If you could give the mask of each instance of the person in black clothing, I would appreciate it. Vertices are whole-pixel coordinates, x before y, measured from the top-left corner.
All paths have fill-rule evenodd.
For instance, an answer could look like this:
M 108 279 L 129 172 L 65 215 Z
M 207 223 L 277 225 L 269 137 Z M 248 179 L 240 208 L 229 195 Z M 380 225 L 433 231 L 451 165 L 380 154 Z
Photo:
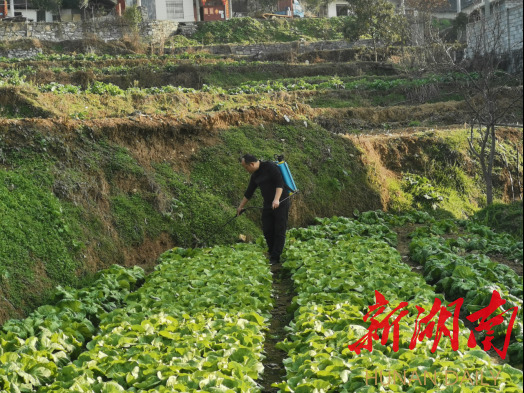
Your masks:
M 251 174 L 250 181 L 242 201 L 237 209 L 237 214 L 240 215 L 245 206 L 253 195 L 257 187 L 261 187 L 260 188 L 264 203 L 262 214 L 262 226 L 263 232 L 268 248 L 271 264 L 278 264 L 285 244 L 285 239 L 289 208 L 290 208 L 289 191 L 286 190 L 284 181 L 281 172 L 275 163 L 268 161 L 261 161 L 248 153 L 241 158 L 241 163 L 245 170 Z

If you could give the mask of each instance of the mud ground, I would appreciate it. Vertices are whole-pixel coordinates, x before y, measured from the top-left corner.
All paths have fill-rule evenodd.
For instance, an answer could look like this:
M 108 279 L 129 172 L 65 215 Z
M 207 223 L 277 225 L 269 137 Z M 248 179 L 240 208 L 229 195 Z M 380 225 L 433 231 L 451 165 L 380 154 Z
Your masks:
M 264 371 L 260 382 L 263 387 L 262 393 L 274 393 L 278 392 L 278 388 L 270 387 L 274 383 L 279 383 L 285 379 L 286 371 L 282 362 L 287 356 L 286 352 L 275 347 L 277 343 L 284 340 L 287 334 L 285 328 L 293 320 L 293 315 L 290 311 L 291 302 L 295 294 L 293 291 L 293 283 L 289 272 L 280 265 L 273 265 L 271 268 L 273 276 L 273 291 L 274 307 L 271 313 L 272 317 L 269 329 L 266 335 L 265 348 Z

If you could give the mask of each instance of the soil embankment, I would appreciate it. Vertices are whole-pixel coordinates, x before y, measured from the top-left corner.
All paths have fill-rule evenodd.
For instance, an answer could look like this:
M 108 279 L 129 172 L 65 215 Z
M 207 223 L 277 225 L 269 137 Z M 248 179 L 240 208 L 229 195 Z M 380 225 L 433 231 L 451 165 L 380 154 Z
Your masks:
M 460 218 L 473 213 L 483 201 L 482 183 L 478 166 L 467 154 L 467 109 L 447 75 L 402 75 L 394 63 L 356 61 L 337 51 L 328 53 L 312 53 L 313 57 L 265 62 L 231 56 L 216 56 L 203 52 L 157 56 L 133 55 L 129 57 L 89 54 L 40 57 L 21 61 L 2 60 L 0 80 L 0 323 L 10 317 L 18 317 L 46 301 L 49 290 L 57 285 L 82 285 L 95 272 L 114 263 L 152 268 L 156 257 L 173 246 L 194 247 L 205 239 L 207 244 L 232 243 L 240 239 L 253 240 L 260 236 L 259 214 L 253 209 L 229 224 L 249 179 L 238 163 L 238 157 L 248 152 L 269 160 L 276 154 L 284 154 L 300 191 L 293 200 L 289 223 L 293 226 L 308 225 L 316 216 L 351 215 L 357 210 L 421 208 L 427 191 L 441 199 L 440 208 Z M 505 155 L 496 157 L 495 198 L 507 201 L 518 194 L 519 160 L 522 156 L 521 131 L 498 129 Z M 416 196 L 406 188 L 407 177 L 425 183 Z M 522 119 L 521 108 L 503 121 Z M 127 53 L 124 47 L 107 53 Z M 261 206 L 259 196 L 250 205 Z
M 297 114 L 284 108 L 279 112 L 272 109 L 250 108 L 243 110 L 226 111 L 181 119 L 138 115 L 126 118 L 84 121 L 39 119 L 2 120 L 0 144 L 4 211 L 4 222 L 11 227 L 9 241 L 3 240 L 2 256 L 17 255 L 18 267 L 8 267 L 1 279 L 2 320 L 21 315 L 43 301 L 50 288 L 58 284 L 73 285 L 89 279 L 90 274 L 115 262 L 126 266 L 138 264 L 151 270 L 156 256 L 175 245 L 190 247 L 206 236 L 211 244 L 236 241 L 241 233 L 250 241 L 259 235 L 258 214 L 252 211 L 226 227 L 220 234 L 216 232 L 233 214 L 247 181 L 245 174 L 238 168 L 237 157 L 247 150 L 270 159 L 275 152 L 284 152 L 302 192 L 294 200 L 290 218 L 292 226 L 308 225 L 315 216 L 350 215 L 355 210 L 394 209 L 403 207 L 402 175 L 406 171 L 423 174 L 436 180 L 447 175 L 446 168 L 460 169 L 457 183 L 476 177 L 475 167 L 455 142 L 457 131 L 396 130 L 387 135 L 342 136 L 297 118 Z M 496 180 L 496 188 L 507 198 L 509 177 L 503 170 Z M 466 212 L 479 196 L 471 192 L 460 207 Z M 506 130 L 505 139 L 517 138 L 518 131 Z M 50 246 L 42 247 L 44 237 Z

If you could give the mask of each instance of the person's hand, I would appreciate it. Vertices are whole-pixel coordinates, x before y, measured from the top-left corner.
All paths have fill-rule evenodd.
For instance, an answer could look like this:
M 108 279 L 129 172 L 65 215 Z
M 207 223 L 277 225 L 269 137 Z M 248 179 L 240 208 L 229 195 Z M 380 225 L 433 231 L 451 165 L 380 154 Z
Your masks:
M 237 216 L 240 216 L 243 212 L 244 209 L 243 208 L 239 206 L 237 209 Z
M 272 203 L 272 209 L 276 209 L 278 208 L 280 204 L 279 200 L 274 200 Z

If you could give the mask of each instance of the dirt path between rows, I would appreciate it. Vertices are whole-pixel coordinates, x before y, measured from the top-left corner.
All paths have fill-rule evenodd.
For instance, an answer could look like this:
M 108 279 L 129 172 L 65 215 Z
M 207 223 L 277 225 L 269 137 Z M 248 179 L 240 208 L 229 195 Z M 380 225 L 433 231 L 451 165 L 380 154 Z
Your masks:
M 264 372 L 261 378 L 260 383 L 263 387 L 262 393 L 276 393 L 280 389 L 271 387 L 272 384 L 281 382 L 285 379 L 286 373 L 283 361 L 287 356 L 286 352 L 276 348 L 276 344 L 284 339 L 287 333 L 285 329 L 289 324 L 293 318 L 293 314 L 287 310 L 290 305 L 295 294 L 293 290 L 293 282 L 289 272 L 280 265 L 272 265 L 273 279 L 273 296 L 275 304 L 271 313 L 272 317 L 269 329 L 266 335 L 265 348 L 265 353 L 266 357 L 263 362 L 264 368 Z

